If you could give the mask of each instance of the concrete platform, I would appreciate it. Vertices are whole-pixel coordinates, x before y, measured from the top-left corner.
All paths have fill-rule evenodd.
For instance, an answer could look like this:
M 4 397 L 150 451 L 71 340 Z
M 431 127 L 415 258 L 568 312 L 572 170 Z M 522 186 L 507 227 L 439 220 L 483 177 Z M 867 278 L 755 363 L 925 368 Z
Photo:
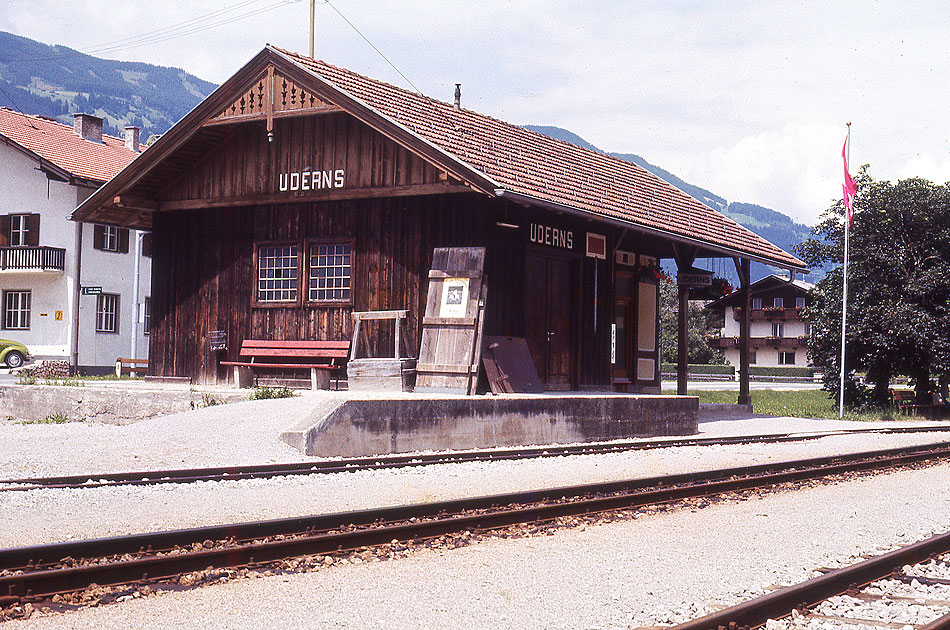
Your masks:
M 281 440 L 309 456 L 359 456 L 431 450 L 451 450 L 539 444 L 558 444 L 612 440 L 625 438 L 696 434 L 698 430 L 698 399 L 694 397 L 610 394 L 520 394 L 470 397 L 410 394 L 368 395 L 353 391 L 346 396 L 328 397 L 297 426 L 281 434 Z
M 22 385 L 12 380 L 0 383 L 0 416 L 32 421 L 41 421 L 52 415 L 58 415 L 72 422 L 100 422 L 112 424 L 126 424 L 150 418 L 216 405 L 246 400 L 249 390 L 192 387 L 188 384 L 151 383 L 140 380 L 72 380 L 50 382 L 79 383 L 75 385 L 46 384 Z

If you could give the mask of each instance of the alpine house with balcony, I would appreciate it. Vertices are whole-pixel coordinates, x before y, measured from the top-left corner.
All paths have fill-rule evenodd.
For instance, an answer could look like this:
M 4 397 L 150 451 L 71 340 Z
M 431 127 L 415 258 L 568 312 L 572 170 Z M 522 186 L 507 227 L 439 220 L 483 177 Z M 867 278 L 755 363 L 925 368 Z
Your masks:
M 24 343 L 36 358 L 70 360 L 72 366 L 92 370 L 114 365 L 116 357 L 129 355 L 133 347 L 141 357 L 148 353 L 143 321 L 147 316 L 150 279 L 149 240 L 146 235 L 121 226 L 84 225 L 67 220 L 68 214 L 105 182 L 134 160 L 140 149 L 138 128 L 127 127 L 125 140 L 102 134 L 102 118 L 76 113 L 72 127 L 44 117 L 26 115 L 0 107 L 0 336 Z
M 789 366 L 808 367 L 807 348 L 807 339 L 810 333 L 810 326 L 802 317 L 802 311 L 810 301 L 809 292 L 815 285 L 801 280 L 790 281 L 786 277 L 770 275 L 751 284 L 750 364 L 769 367 L 785 365 Z M 733 293 L 708 304 L 706 308 L 718 310 L 724 313 L 724 324 L 720 336 L 710 339 L 711 345 L 723 349 L 727 361 L 733 365 L 739 365 L 739 346 L 742 296 L 738 293 Z

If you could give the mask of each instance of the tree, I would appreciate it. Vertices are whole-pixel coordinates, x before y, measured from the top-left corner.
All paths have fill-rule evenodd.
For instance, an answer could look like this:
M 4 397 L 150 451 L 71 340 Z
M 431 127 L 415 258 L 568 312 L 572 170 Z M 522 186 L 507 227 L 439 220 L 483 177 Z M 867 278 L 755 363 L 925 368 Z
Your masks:
M 846 401 L 851 407 L 867 400 L 879 406 L 889 402 L 889 383 L 892 376 L 905 375 L 915 379 L 918 399 L 924 400 L 930 392 L 930 377 L 938 376 L 945 384 L 950 373 L 950 188 L 915 177 L 895 183 L 873 181 L 864 166 L 856 179 L 858 186 L 853 223 L 850 229 L 848 280 L 849 293 L 845 359 L 847 372 L 864 371 L 875 388 L 870 392 L 856 386 L 852 378 L 847 378 Z M 803 315 L 813 324 L 808 349 L 812 363 L 825 373 L 825 388 L 837 395 L 840 377 L 840 349 L 844 214 L 843 201 L 838 201 L 822 215 L 822 220 L 813 230 L 815 236 L 795 248 L 808 265 L 836 265 L 815 288 L 812 302 Z
M 690 300 L 687 318 L 687 361 L 692 364 L 725 364 L 724 352 L 710 346 L 708 342 L 708 335 L 718 332 L 722 325 L 721 316 L 704 308 L 702 303 Z M 674 282 L 660 282 L 661 331 L 661 361 L 674 364 L 677 360 L 678 328 L 678 287 Z

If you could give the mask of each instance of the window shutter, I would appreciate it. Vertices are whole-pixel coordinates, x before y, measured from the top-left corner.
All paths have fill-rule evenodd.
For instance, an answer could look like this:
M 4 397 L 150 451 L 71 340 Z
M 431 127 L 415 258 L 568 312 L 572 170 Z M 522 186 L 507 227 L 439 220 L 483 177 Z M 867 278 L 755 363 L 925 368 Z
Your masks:
M 103 225 L 95 224 L 94 226 L 93 241 L 93 245 L 94 249 L 100 250 L 104 250 L 104 238 L 105 228 Z
M 129 238 L 130 230 L 127 228 L 122 228 L 118 230 L 119 240 L 119 247 L 118 251 L 122 253 L 129 253 Z
M 40 215 L 36 213 L 33 214 L 27 215 L 26 220 L 27 230 L 26 245 L 31 246 L 39 246 Z
M 10 240 L 11 220 L 9 215 L 0 215 L 0 246 L 9 246 Z
M 143 235 L 142 242 L 142 255 L 145 257 L 152 258 L 152 233 L 148 232 Z

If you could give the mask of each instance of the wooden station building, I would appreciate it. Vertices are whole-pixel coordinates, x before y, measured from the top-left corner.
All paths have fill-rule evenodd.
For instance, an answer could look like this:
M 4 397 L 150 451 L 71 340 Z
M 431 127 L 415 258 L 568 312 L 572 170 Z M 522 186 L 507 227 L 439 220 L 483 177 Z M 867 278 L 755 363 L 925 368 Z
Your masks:
M 352 334 L 351 312 L 408 308 L 408 340 L 418 345 L 433 247 L 486 247 L 487 306 L 484 334 L 525 337 L 542 381 L 548 389 L 659 391 L 658 264 L 662 258 L 675 258 L 682 269 L 699 257 L 731 257 L 744 270 L 751 259 L 790 270 L 804 270 L 804 263 L 636 165 L 543 135 L 269 45 L 120 173 L 79 206 L 72 219 L 153 231 L 153 251 L 149 372 L 154 375 L 188 377 L 197 383 L 227 382 L 232 375 L 219 361 L 237 359 L 243 339 L 348 340 Z M 210 351 L 209 331 L 226 331 L 227 352 Z

